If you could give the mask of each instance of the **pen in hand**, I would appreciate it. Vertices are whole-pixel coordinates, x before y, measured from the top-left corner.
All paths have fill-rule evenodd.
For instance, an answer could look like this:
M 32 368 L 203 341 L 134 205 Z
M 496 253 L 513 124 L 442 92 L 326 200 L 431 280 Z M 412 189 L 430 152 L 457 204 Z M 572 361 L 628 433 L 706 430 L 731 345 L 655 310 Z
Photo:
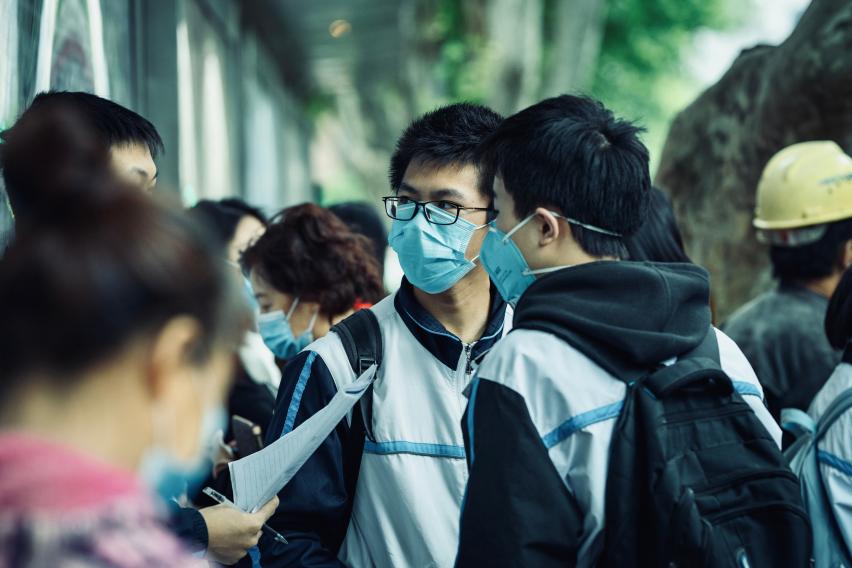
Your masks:
M 209 497 L 218 503 L 237 508 L 235 504 L 226 497 L 217 491 L 209 487 L 205 487 L 202 492 Z M 285 537 L 264 523 L 262 528 L 277 541 L 285 545 L 290 544 Z

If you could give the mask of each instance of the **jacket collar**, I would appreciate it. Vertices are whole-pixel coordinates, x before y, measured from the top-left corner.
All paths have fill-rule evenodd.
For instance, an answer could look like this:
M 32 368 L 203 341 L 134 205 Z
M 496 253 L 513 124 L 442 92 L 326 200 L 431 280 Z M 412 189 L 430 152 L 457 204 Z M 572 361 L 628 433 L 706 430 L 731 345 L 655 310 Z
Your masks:
M 394 300 L 395 307 L 406 326 L 418 341 L 425 348 L 443 364 L 452 369 L 456 369 L 464 348 L 464 343 L 456 336 L 450 332 L 416 300 L 413 287 L 404 277 L 401 286 Z M 478 340 L 471 351 L 470 357 L 475 360 L 488 351 L 502 337 L 507 305 L 492 285 L 490 293 L 491 298 L 488 323 L 482 337 Z

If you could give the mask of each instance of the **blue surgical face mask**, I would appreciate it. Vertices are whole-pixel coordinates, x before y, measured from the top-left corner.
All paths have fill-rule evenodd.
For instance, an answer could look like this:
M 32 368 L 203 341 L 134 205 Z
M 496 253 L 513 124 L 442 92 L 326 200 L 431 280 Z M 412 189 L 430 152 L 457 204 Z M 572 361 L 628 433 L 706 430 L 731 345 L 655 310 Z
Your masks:
M 230 260 L 225 261 L 231 266 L 237 269 L 242 279 L 242 293 L 247 304 L 254 314 L 257 314 L 259 310 L 259 306 L 255 297 L 254 294 L 250 279 L 243 275 L 241 265 Z
M 567 268 L 572 265 L 564 265 L 535 270 L 531 269 L 517 245 L 511 237 L 533 218 L 536 214 L 532 214 L 524 219 L 508 232 L 504 233 L 495 227 L 491 227 L 484 240 L 480 255 L 480 261 L 500 294 L 506 302 L 514 307 L 527 288 L 536 281 L 536 276 L 553 272 Z M 620 236 L 615 233 L 583 223 L 556 213 L 550 212 L 555 216 L 563 219 L 572 224 L 577 225 L 592 231 L 613 236 Z
M 389 237 L 389 244 L 398 255 L 400 264 L 408 280 L 416 287 L 430 294 L 436 294 L 446 291 L 457 283 L 476 266 L 475 259 L 467 260 L 465 256 L 469 244 L 475 232 L 488 225 L 477 226 L 466 220 L 459 217 L 455 223 L 448 225 L 438 225 L 427 221 L 425 215 L 421 212 L 409 221 L 394 220 Z M 430 204 L 429 213 L 434 218 L 444 218 L 448 221 L 452 220 L 453 215 Z M 399 206 L 400 213 L 417 206 L 414 202 Z
M 206 410 L 202 416 L 198 454 L 189 464 L 183 463 L 164 447 L 163 440 L 155 440 L 154 444 L 146 450 L 140 463 L 139 474 L 146 486 L 164 500 L 175 499 L 185 494 L 194 496 L 211 471 L 211 449 L 209 445 L 215 434 L 226 427 L 227 414 L 221 404 Z M 155 432 L 163 432 L 163 424 L 155 424 Z
M 253 289 L 251 283 L 249 279 L 243 276 L 243 293 L 245 297 L 247 303 L 251 310 L 253 314 L 257 314 L 259 311 L 259 305 L 254 295 Z
M 318 309 L 314 314 L 306 330 L 298 337 L 294 336 L 290 320 L 299 302 L 299 298 L 296 298 L 286 316 L 280 310 L 273 312 L 259 315 L 257 320 L 259 332 L 268 348 L 280 359 L 290 359 L 313 342 L 313 329 L 318 313 Z

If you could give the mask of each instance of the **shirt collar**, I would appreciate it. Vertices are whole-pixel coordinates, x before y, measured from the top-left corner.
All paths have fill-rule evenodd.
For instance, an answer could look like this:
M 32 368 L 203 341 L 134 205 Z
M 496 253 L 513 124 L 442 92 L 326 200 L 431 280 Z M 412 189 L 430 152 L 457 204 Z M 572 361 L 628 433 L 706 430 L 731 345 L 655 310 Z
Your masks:
M 449 331 L 415 299 L 413 285 L 404 277 L 401 286 L 394 300 L 396 309 L 406 326 L 422 346 L 446 366 L 455 370 L 464 349 L 464 344 L 459 338 Z M 476 359 L 485 353 L 502 337 L 507 305 L 492 284 L 490 294 L 489 319 L 482 337 L 478 340 L 471 351 L 471 358 Z

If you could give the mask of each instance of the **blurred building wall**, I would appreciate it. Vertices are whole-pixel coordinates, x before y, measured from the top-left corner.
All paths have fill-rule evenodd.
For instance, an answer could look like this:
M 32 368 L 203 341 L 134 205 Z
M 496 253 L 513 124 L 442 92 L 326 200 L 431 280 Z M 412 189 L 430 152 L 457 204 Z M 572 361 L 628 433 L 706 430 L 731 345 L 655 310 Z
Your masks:
M 204 197 L 242 196 L 272 212 L 284 206 L 313 199 L 308 164 L 310 129 L 301 101 L 281 77 L 264 40 L 245 23 L 240 0 L 2 0 L 0 8 L 0 130 L 9 127 L 37 93 L 46 89 L 83 90 L 107 97 L 150 118 L 163 136 L 167 151 L 158 160 L 162 190 L 179 192 L 187 206 Z M 13 222 L 4 195 L 0 207 L 0 235 L 7 234 Z

